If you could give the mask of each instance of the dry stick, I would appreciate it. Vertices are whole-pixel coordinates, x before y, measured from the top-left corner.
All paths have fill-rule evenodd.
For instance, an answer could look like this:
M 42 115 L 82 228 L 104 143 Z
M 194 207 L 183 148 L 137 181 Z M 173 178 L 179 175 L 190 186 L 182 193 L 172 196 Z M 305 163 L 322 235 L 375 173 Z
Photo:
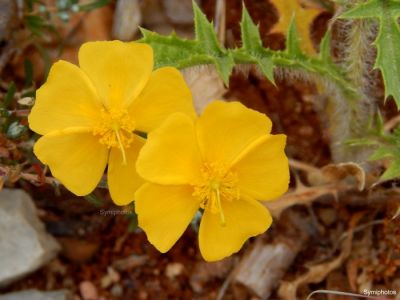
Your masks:
M 289 164 L 292 168 L 300 170 L 311 173 L 312 172 L 319 172 L 320 170 L 320 169 L 310 164 L 305 163 L 297 160 L 291 159 L 289 159 Z
M 22 172 L 22 173 L 19 174 L 21 178 L 30 182 L 40 184 L 42 180 L 40 178 L 38 175 L 27 173 Z M 59 185 L 59 181 L 56 179 L 52 177 L 45 177 L 43 178 L 45 183 L 53 185 Z
M 307 205 L 322 196 L 328 195 L 332 195 L 333 197 L 337 197 L 337 193 L 341 190 L 337 185 L 325 185 L 327 186 L 313 187 L 305 187 L 296 190 L 283 196 L 275 201 L 268 202 L 270 201 L 263 202 L 263 205 L 268 208 L 273 217 L 279 218 L 281 213 L 286 209 L 292 206 L 297 205 Z
M 44 182 L 45 183 L 53 185 L 59 185 L 59 181 L 56 179 L 52 177 L 43 177 L 43 180 L 39 175 L 33 174 L 22 172 L 21 172 L 17 174 L 19 178 L 22 179 L 26 180 L 34 184 L 39 184 Z M 0 171 L 5 174 L 10 174 L 10 170 L 8 168 L 0 167 Z
M 214 18 L 215 24 L 215 29 L 218 35 L 218 39 L 223 46 L 225 42 L 226 24 L 226 4 L 225 0 L 217 0 L 215 10 L 215 14 Z
M 367 228 L 371 226 L 380 225 L 384 224 L 385 219 L 380 219 L 382 220 L 376 220 L 368 222 L 369 223 L 362 224 L 354 228 L 352 232 L 355 233 L 362 231 Z M 347 237 L 349 233 L 348 232 L 344 232 L 340 237 L 338 241 L 331 252 L 331 255 L 333 255 L 339 247 L 339 244 Z
M 400 115 L 398 115 L 392 118 L 388 121 L 385 123 L 384 128 L 385 132 L 389 132 L 391 130 L 399 123 L 400 123 Z
M 235 275 L 236 275 L 234 271 L 231 271 L 229 275 L 225 280 L 222 285 L 217 295 L 216 300 L 222 300 Z M 237 261 L 238 262 L 237 259 L 235 264 L 236 265 Z M 233 269 L 235 269 L 235 267 L 234 265 Z

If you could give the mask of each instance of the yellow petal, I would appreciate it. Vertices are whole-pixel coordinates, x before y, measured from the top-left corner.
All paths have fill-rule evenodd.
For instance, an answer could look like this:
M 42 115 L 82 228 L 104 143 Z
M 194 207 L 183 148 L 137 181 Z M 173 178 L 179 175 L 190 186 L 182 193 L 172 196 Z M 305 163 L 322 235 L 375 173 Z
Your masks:
M 270 132 L 272 124 L 268 117 L 265 115 L 247 108 L 239 102 L 232 102 L 214 101 L 206 107 L 204 112 L 197 122 L 197 128 L 200 150 L 206 160 L 212 162 L 218 162 L 230 165 L 249 145 Z
M 37 90 L 35 103 L 28 118 L 30 128 L 34 131 L 43 135 L 55 130 L 61 130 L 69 127 L 82 126 L 93 127 L 100 112 L 101 106 L 95 90 L 92 84 L 84 72 L 74 65 L 64 61 L 59 61 L 52 66 L 47 81 L 42 87 Z
M 172 115 L 158 128 L 150 133 L 146 142 L 139 155 L 137 163 L 137 172 L 145 179 L 151 182 L 161 184 L 185 184 L 194 182 L 198 178 L 201 164 L 195 133 L 194 123 L 192 119 L 186 115 L 181 113 L 177 113 Z
M 145 231 L 150 242 L 160 251 L 164 253 L 170 249 L 184 232 L 199 208 L 199 202 L 192 196 L 193 190 L 190 186 L 164 186 L 153 184 L 144 184 L 137 192 L 135 198 L 135 209 L 138 215 L 138 222 L 140 227 Z
M 220 260 L 239 251 L 247 239 L 262 233 L 268 229 L 272 222 L 272 218 L 267 209 L 255 200 L 245 199 L 231 201 L 222 201 L 222 207 L 225 215 L 226 225 L 222 226 L 220 222 L 220 216 L 218 213 L 214 214 L 206 209 L 201 221 L 199 235 L 199 244 L 201 253 L 205 260 L 210 261 L 215 261 Z
M 99 182 L 103 174 L 108 158 L 108 150 L 105 146 L 101 145 L 91 132 L 86 132 L 82 130 L 76 130 L 73 128 L 65 130 L 53 132 L 42 137 L 38 140 L 34 147 L 34 152 L 41 162 L 49 166 L 53 175 L 72 192 L 79 196 L 86 195 L 93 191 Z
M 112 148 L 110 152 L 108 171 L 108 186 L 112 200 L 118 205 L 126 205 L 133 201 L 136 190 L 144 183 L 143 179 L 137 174 L 135 166 L 138 154 L 144 143 L 143 139 L 137 136 L 135 136 L 132 144 L 126 150 L 125 148 L 127 164 L 124 166 L 122 155 L 120 149 L 116 148 Z
M 133 102 L 129 109 L 132 117 L 136 123 L 136 129 L 143 132 L 149 132 L 157 127 L 171 114 L 175 112 L 182 112 L 193 118 L 195 117 L 195 112 L 193 106 L 191 93 L 179 71 L 177 69 L 170 67 L 165 67 L 157 70 L 152 73 L 150 79 L 142 92 Z
M 127 107 L 143 89 L 149 78 L 153 68 L 153 55 L 151 47 L 145 44 L 132 42 L 126 43 L 119 41 L 103 41 L 99 42 L 90 42 L 83 44 L 79 51 L 79 60 L 80 66 L 89 77 L 96 88 L 104 104 L 109 108 L 119 109 L 123 107 Z
M 278 197 L 287 191 L 289 182 L 289 171 L 288 160 L 284 151 L 286 140 L 286 135 L 268 135 L 263 142 L 249 150 L 233 167 L 238 176 L 238 182 L 240 191 L 258 200 L 270 200 Z

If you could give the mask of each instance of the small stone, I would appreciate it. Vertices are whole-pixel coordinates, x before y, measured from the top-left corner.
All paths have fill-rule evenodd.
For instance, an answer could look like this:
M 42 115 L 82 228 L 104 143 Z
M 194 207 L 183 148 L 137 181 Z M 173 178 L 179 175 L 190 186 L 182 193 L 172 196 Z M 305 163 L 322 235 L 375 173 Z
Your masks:
M 115 284 L 111 289 L 110 291 L 113 296 L 116 297 L 121 297 L 123 294 L 123 289 L 121 285 L 119 284 Z
M 153 275 L 158 276 L 160 274 L 160 270 L 156 268 L 156 269 L 153 270 Z
M 118 0 L 117 3 L 114 17 L 113 30 L 113 37 L 120 40 L 127 41 L 134 39 L 136 33 L 137 33 L 142 21 L 142 17 L 139 0 Z
M 116 283 L 120 281 L 120 275 L 114 268 L 110 267 L 107 268 L 107 274 L 101 278 L 101 287 L 103 288 L 107 288 L 113 284 L 114 283 Z
M 184 270 L 184 265 L 180 263 L 171 263 L 167 265 L 165 272 L 166 276 L 170 279 L 173 279 L 178 276 L 181 275 Z
M 97 289 L 93 283 L 89 281 L 84 281 L 80 283 L 79 287 L 81 295 L 83 299 L 84 300 L 97 300 L 99 296 L 98 293 Z
M 150 258 L 146 255 L 132 255 L 130 256 L 113 262 L 113 267 L 118 271 L 125 271 L 129 269 L 133 269 L 141 266 L 146 264 Z
M 322 209 L 318 209 L 318 215 L 323 223 L 325 224 L 323 225 L 329 226 L 335 223 L 337 219 L 337 213 L 334 209 L 330 208 L 320 208 Z
M 35 290 L 25 290 L 27 291 L 17 292 L 11 293 L 3 295 L 0 296 L 0 300 L 73 300 L 73 296 L 72 295 L 69 291 L 65 290 L 47 292 L 43 292 Z
M 4 189 L 0 193 L 0 260 L 1 264 L 0 273 L 0 287 L 5 286 L 40 268 L 54 258 L 59 251 L 60 247 L 56 240 L 45 231 L 44 225 L 37 216 L 37 211 L 32 200 L 27 193 L 21 190 Z
M 163 3 L 167 17 L 174 23 L 177 24 L 192 24 L 193 22 L 193 14 L 192 1 L 190 0 L 164 0 Z
M 95 242 L 86 241 L 86 240 L 69 237 L 59 237 L 58 240 L 62 246 L 62 255 L 67 258 L 72 262 L 79 263 L 83 263 L 89 261 L 94 255 L 99 248 L 99 244 Z
M 142 290 L 143 291 L 139 291 L 138 295 L 138 299 L 143 300 L 149 299 L 148 298 L 148 293 L 146 291 Z

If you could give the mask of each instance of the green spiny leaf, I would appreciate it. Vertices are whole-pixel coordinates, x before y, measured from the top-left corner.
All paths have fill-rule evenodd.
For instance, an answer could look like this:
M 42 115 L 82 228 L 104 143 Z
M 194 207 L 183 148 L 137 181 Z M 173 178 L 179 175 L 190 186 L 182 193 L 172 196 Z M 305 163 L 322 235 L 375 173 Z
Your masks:
M 320 44 L 320 51 L 319 55 L 321 60 L 327 63 L 332 63 L 331 48 L 331 32 L 332 31 L 328 30 L 327 31 L 323 37 Z
M 195 1 L 193 1 L 194 20 L 196 40 L 200 43 L 198 46 L 202 48 L 206 53 L 212 57 L 218 72 L 226 85 L 228 85 L 229 81 L 230 74 L 231 74 L 235 63 L 231 55 L 219 44 L 217 36 L 213 26 L 212 22 L 209 22 L 206 16 L 200 9 Z
M 208 20 L 204 13 L 200 9 L 195 1 L 193 1 L 194 20 L 195 28 L 195 32 L 196 38 L 199 42 L 204 48 L 208 52 L 213 52 L 216 54 L 222 54 L 222 50 L 219 44 L 218 39 L 216 34 L 212 23 L 208 21 Z
M 374 43 L 378 49 L 377 57 L 375 63 L 375 67 L 380 69 L 382 73 L 385 86 L 385 98 L 391 95 L 396 101 L 398 108 L 400 108 L 400 90 L 399 86 L 400 78 L 400 29 L 397 21 L 397 17 L 391 16 L 383 17 L 380 23 L 380 28 L 378 36 Z
M 259 31 L 259 26 L 255 25 L 250 16 L 245 6 L 243 5 L 242 15 L 241 24 L 240 22 L 241 32 L 241 36 L 242 40 L 243 48 L 251 52 L 260 52 L 261 49 L 262 51 L 262 43 Z
M 379 32 L 374 44 L 377 49 L 377 56 L 374 67 L 381 70 L 385 87 L 385 98 L 392 96 L 396 102 L 398 109 L 400 109 L 400 88 L 398 87 L 400 80 L 400 28 L 398 23 L 398 19 L 400 15 L 400 2 L 393 0 L 371 0 L 357 5 L 340 16 L 341 18 L 352 19 L 370 19 L 370 18 L 379 20 Z
M 181 69 L 201 65 L 212 64 L 216 66 L 219 73 L 226 83 L 234 64 L 254 64 L 258 66 L 267 78 L 273 82 L 273 70 L 275 66 L 285 67 L 319 75 L 336 86 L 351 100 L 356 98 L 356 89 L 352 85 L 345 77 L 343 71 L 334 64 L 325 62 L 319 58 L 312 58 L 308 57 L 299 50 L 299 43 L 294 24 L 291 28 L 288 41 L 290 51 L 276 51 L 263 47 L 259 35 L 257 27 L 253 22 L 245 9 L 243 12 L 241 28 L 242 30 L 242 38 L 244 42 L 242 47 L 226 50 L 223 46 L 214 43 L 217 41 L 215 33 L 211 31 L 212 25 L 196 6 L 194 6 L 196 18 L 197 18 L 196 25 L 201 27 L 195 40 L 188 40 L 177 37 L 174 33 L 168 36 L 163 36 L 145 29 L 141 29 L 143 36 L 140 42 L 146 43 L 152 46 L 154 52 L 155 68 L 166 66 L 172 66 Z M 203 36 L 211 34 L 212 38 Z
M 296 56 L 298 56 L 302 54 L 300 48 L 299 39 L 297 34 L 297 30 L 295 20 L 293 15 L 288 29 L 286 43 L 286 51 L 290 54 Z
M 261 72 L 275 85 L 273 73 L 274 65 L 270 54 L 266 52 L 263 48 L 258 26 L 254 24 L 245 6 L 243 6 L 241 24 L 240 23 L 241 31 L 242 45 L 243 52 L 247 52 L 253 58 L 260 68 Z

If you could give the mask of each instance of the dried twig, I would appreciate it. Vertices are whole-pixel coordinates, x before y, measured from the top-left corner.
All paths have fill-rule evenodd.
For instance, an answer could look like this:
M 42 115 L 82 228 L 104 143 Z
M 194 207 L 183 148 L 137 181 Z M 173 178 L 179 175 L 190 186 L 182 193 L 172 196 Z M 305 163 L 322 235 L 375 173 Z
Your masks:
M 215 29 L 218 34 L 218 38 L 222 45 L 223 44 L 225 43 L 226 25 L 226 1 L 224 0 L 218 0 L 216 1 L 215 14 L 214 20 L 215 24 Z
M 320 172 L 320 169 L 314 166 L 297 160 L 291 159 L 289 159 L 289 164 L 292 168 L 300 170 L 307 172 Z
M 23 179 L 35 185 L 43 185 L 44 183 L 49 184 L 56 186 L 60 184 L 58 180 L 52 177 L 40 176 L 39 175 L 22 172 L 16 169 L 12 169 L 8 167 L 4 167 L 0 166 L 0 172 L 6 176 L 11 179 L 11 182 L 15 182 L 20 179 Z
M 287 194 L 280 198 L 275 201 L 262 203 L 269 209 L 274 218 L 279 218 L 281 213 L 286 209 L 292 206 L 300 204 L 303 205 L 307 205 L 311 203 L 315 200 L 322 196 L 328 195 L 332 195 L 336 198 L 340 188 L 336 185 L 326 185 L 328 186 L 312 187 L 301 187 Z
M 392 118 L 388 121 L 385 123 L 384 128 L 385 131 L 388 132 L 390 131 L 400 123 L 400 115 L 398 115 Z
M 353 232 L 350 228 L 350 232 L 347 238 L 342 245 L 342 250 L 339 256 L 333 260 L 325 263 L 323 263 L 310 267 L 308 271 L 304 274 L 300 276 L 293 281 L 287 282 L 283 282 L 280 287 L 278 291 L 278 295 L 283 299 L 288 300 L 297 300 L 297 290 L 300 286 L 311 283 L 318 283 L 325 279 L 327 275 L 340 266 L 343 262 L 350 254 L 351 250 L 353 237 Z

